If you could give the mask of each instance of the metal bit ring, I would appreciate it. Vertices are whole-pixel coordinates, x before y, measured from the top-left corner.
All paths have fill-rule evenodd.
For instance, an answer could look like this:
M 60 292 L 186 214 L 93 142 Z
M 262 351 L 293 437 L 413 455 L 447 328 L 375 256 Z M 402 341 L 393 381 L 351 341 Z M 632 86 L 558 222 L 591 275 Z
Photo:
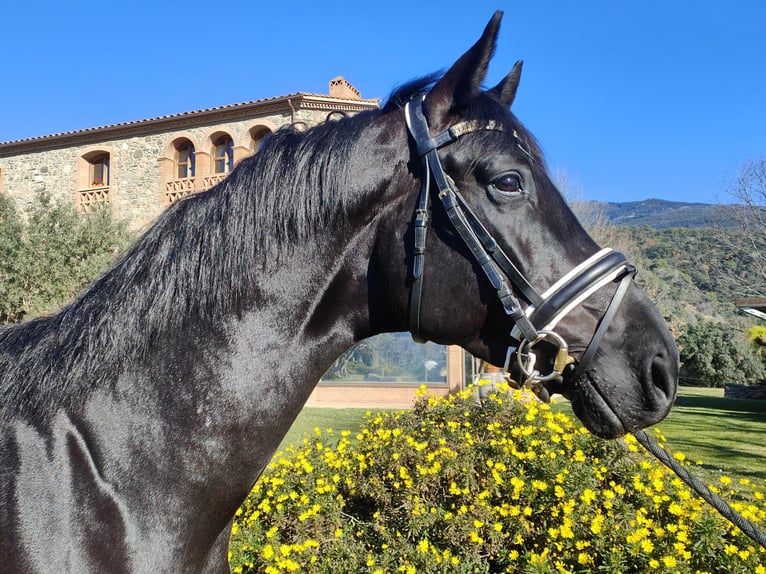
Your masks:
M 560 376 L 567 365 L 575 360 L 568 354 L 568 346 L 565 340 L 557 332 L 545 330 L 539 330 L 535 340 L 531 341 L 523 339 L 516 350 L 517 362 L 519 368 L 523 374 L 527 377 L 526 383 L 543 382 L 554 380 Z M 531 351 L 534 346 L 539 342 L 551 338 L 558 348 L 552 371 L 546 375 L 542 375 L 534 368 L 536 356 Z M 525 359 L 524 352 L 528 355 Z M 529 355 L 531 355 L 531 361 Z

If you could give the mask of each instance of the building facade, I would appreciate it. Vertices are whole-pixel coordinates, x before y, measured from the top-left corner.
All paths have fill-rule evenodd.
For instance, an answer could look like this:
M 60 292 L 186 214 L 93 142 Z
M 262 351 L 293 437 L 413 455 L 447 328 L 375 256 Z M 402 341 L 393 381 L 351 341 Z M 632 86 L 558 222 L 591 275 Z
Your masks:
M 55 199 L 72 202 L 82 213 L 106 205 L 134 230 L 141 229 L 154 220 L 166 206 L 186 195 L 207 190 L 224 178 L 241 159 L 256 152 L 264 137 L 285 125 L 316 125 L 335 113 L 351 114 L 378 107 L 378 99 L 362 99 L 359 91 L 341 77 L 330 80 L 329 95 L 301 93 L 113 125 L 0 143 L 0 192 L 12 197 L 22 212 L 33 202 L 36 195 L 43 191 Z

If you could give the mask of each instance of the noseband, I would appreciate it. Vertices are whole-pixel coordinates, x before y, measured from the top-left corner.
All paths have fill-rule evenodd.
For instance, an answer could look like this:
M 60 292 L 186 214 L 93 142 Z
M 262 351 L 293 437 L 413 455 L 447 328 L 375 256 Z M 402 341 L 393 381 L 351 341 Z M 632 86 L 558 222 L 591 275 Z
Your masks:
M 585 372 L 618 309 L 636 271 L 623 254 L 607 249 L 601 250 L 578 265 L 540 295 L 510 259 L 469 207 L 451 179 L 444 170 L 437 151 L 466 134 L 481 131 L 505 131 L 505 126 L 493 120 L 486 122 L 468 120 L 457 123 L 435 136 L 431 137 L 425 115 L 424 96 L 405 104 L 406 123 L 422 164 L 421 185 L 413 222 L 414 238 L 410 308 L 410 331 L 415 341 L 424 342 L 420 328 L 420 313 L 429 206 L 431 195 L 431 181 L 451 223 L 490 282 L 513 325 L 509 338 L 516 344 L 509 345 L 506 355 L 505 370 L 510 370 L 515 356 L 515 365 L 520 373 L 519 386 L 528 385 L 537 390 L 543 382 L 560 379 L 565 368 L 576 361 L 575 375 Z M 560 320 L 599 289 L 617 280 L 619 284 L 587 347 L 578 362 L 571 356 L 566 341 L 554 329 Z M 548 341 L 558 348 L 551 371 L 544 374 L 536 369 L 534 347 L 542 341 Z M 521 145 L 515 132 L 516 145 L 527 155 L 532 156 Z M 527 306 L 523 306 L 515 293 L 526 300 Z

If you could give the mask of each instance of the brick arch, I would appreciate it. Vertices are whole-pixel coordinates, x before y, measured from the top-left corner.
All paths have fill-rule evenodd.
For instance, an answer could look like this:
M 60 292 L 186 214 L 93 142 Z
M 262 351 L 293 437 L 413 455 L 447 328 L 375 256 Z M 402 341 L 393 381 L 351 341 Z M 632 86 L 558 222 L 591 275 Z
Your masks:
M 187 141 L 193 145 L 196 151 L 199 151 L 199 146 L 197 140 L 191 133 L 186 132 L 177 133 L 171 140 L 170 138 L 166 144 L 160 159 L 169 159 L 175 162 L 175 155 L 178 147 L 182 142 Z
M 261 122 L 250 127 L 247 131 L 249 141 L 248 142 L 247 147 L 249 154 L 257 153 L 260 143 L 264 137 L 276 131 L 276 126 L 270 122 Z

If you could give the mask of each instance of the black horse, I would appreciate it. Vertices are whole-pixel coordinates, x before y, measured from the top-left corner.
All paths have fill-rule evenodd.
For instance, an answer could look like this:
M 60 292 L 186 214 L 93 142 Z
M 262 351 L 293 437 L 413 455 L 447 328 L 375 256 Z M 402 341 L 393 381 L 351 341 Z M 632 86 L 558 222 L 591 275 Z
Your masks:
M 281 130 L 216 188 L 170 207 L 124 258 L 57 315 L 0 330 L 0 570 L 6 572 L 226 572 L 231 519 L 323 373 L 340 354 L 356 342 L 377 333 L 411 329 L 418 338 L 462 346 L 478 357 L 524 371 L 526 379 L 569 396 L 581 421 L 595 434 L 611 438 L 654 423 L 666 416 L 675 394 L 678 359 L 674 342 L 654 307 L 630 279 L 631 269 L 620 255 L 600 251 L 576 220 L 550 180 L 535 141 L 509 110 L 519 81 L 519 65 L 493 90 L 480 89 L 499 29 L 500 13 L 493 17 L 479 41 L 443 75 L 410 84 L 393 95 L 385 107 L 304 131 Z

